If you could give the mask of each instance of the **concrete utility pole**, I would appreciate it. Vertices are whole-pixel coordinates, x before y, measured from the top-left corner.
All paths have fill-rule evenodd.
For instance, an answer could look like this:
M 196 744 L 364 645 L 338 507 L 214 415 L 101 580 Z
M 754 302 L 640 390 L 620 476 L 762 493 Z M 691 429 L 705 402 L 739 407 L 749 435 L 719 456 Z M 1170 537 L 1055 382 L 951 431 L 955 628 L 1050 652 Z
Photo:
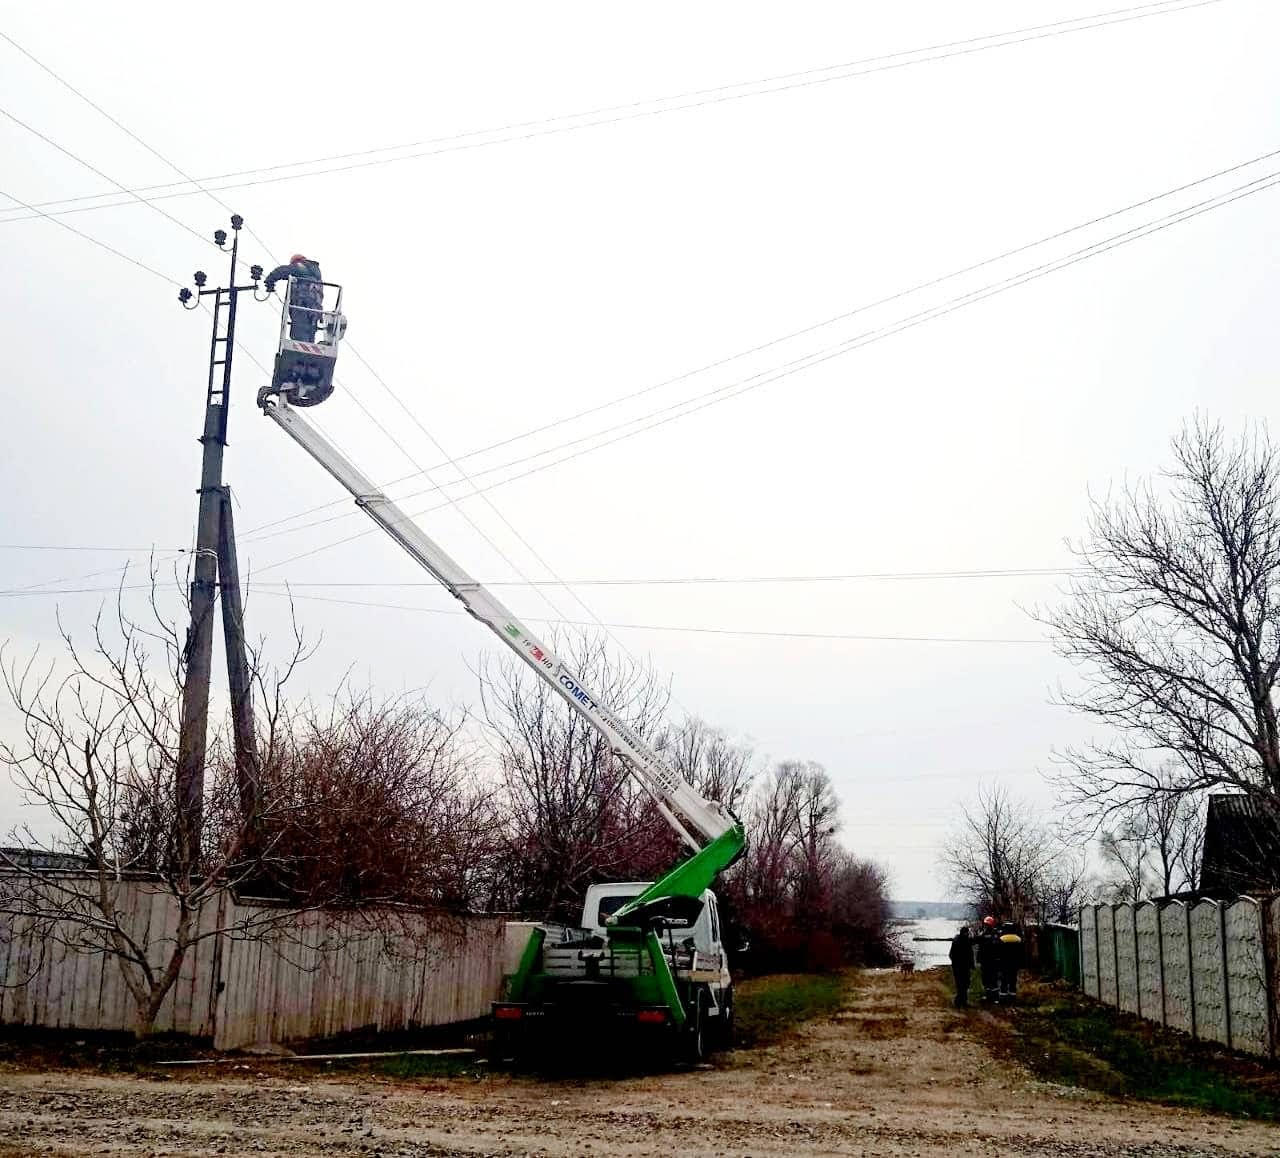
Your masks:
M 238 784 L 242 810 L 247 820 L 256 814 L 259 772 L 232 517 L 230 489 L 221 481 L 227 430 L 238 293 L 257 290 L 263 271 L 257 264 L 250 268 L 251 284 L 237 285 L 238 240 L 243 218 L 231 216 L 232 241 L 228 252 L 226 230 L 215 230 L 214 241 L 230 255 L 229 285 L 206 289 L 207 274 L 200 270 L 193 275 L 197 291 L 181 289 L 178 297 L 185 308 L 196 309 L 205 295 L 214 297 L 205 418 L 201 442 L 203 449 L 198 511 L 197 538 L 190 594 L 190 621 L 183 654 L 186 672 L 182 704 L 177 772 L 180 853 L 189 869 L 198 863 L 201 834 L 215 602 L 221 596 Z

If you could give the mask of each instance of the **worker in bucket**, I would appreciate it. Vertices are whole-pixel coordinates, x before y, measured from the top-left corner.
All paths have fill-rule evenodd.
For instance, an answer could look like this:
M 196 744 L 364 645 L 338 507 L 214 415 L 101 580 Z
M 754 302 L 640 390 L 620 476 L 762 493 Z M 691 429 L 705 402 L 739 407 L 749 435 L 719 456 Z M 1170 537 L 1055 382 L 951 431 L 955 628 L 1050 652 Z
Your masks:
M 266 290 L 271 293 L 278 281 L 294 278 L 294 283 L 290 299 L 290 338 L 297 341 L 314 342 L 323 302 L 322 274 L 318 262 L 301 254 L 293 254 L 287 264 L 276 267 L 267 274 L 264 283 Z
M 949 954 L 955 986 L 955 1007 L 959 1009 L 967 1009 L 971 975 L 974 963 L 974 945 L 968 926 L 964 925 L 959 930 L 951 942 Z
M 983 918 L 983 925 L 978 938 L 977 951 L 984 1001 L 994 1001 L 998 998 L 1000 977 L 999 940 L 994 916 L 989 915 Z

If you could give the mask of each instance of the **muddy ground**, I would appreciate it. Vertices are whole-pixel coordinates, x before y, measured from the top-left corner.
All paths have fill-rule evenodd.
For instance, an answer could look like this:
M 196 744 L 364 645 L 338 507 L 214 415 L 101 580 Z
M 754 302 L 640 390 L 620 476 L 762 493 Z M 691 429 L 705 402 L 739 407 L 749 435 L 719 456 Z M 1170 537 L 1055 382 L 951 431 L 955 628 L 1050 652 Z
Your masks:
M 465 1155 L 909 1155 L 1171 1155 L 1280 1154 L 1280 1127 L 1217 1118 L 1047 1085 L 993 1055 L 943 1002 L 939 982 L 928 975 L 866 975 L 837 1015 L 806 1026 L 784 1044 L 737 1052 L 708 1069 L 597 1080 L 495 1075 L 397 1081 L 383 1078 L 317 1075 L 294 1063 L 276 1064 L 267 1075 L 185 1076 L 168 1080 L 59 1073 L 0 1072 L 0 1155 Z

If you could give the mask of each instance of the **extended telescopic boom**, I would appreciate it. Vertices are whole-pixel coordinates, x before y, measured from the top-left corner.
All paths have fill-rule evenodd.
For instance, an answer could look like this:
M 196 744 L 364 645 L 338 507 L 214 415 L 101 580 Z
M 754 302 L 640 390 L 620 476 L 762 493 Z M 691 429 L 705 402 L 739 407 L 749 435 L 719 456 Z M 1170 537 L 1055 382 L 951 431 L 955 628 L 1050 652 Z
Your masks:
M 552 650 L 524 626 L 494 595 L 469 575 L 403 511 L 289 403 L 283 393 L 269 387 L 260 392 L 259 402 L 265 413 L 351 494 L 358 506 L 459 601 L 471 615 L 490 628 L 511 650 L 600 732 L 695 856 L 684 862 L 619 913 L 619 917 L 669 896 L 696 897 L 741 853 L 745 840 L 741 824 L 714 802 L 706 800 L 582 682 Z

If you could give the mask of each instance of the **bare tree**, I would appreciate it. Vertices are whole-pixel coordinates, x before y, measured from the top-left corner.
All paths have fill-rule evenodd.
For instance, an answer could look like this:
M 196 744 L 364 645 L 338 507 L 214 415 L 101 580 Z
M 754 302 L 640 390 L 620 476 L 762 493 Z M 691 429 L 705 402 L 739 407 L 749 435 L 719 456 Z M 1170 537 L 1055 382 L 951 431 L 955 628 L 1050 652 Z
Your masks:
M 1037 819 L 1030 806 L 1011 797 L 1002 787 L 980 788 L 976 807 L 962 809 L 962 821 L 946 840 L 941 858 L 955 889 L 982 914 L 1024 922 L 1037 915 L 1048 875 L 1062 853 L 1059 844 Z
M 1064 703 L 1106 725 L 1109 737 L 1064 754 L 1063 786 L 1066 797 L 1096 829 L 1164 794 L 1191 795 L 1221 787 L 1246 793 L 1272 814 L 1280 815 L 1280 732 L 1274 700 L 1280 669 L 1280 458 L 1265 429 L 1255 428 L 1232 442 L 1216 424 L 1195 420 L 1173 442 L 1174 465 L 1162 475 L 1094 504 L 1087 539 L 1076 551 L 1084 570 L 1063 606 L 1040 616 L 1055 631 L 1059 652 L 1079 667 L 1084 689 L 1062 695 Z
M 1175 860 L 1181 879 L 1181 890 L 1197 893 L 1201 886 L 1201 873 L 1205 840 L 1206 814 L 1203 804 L 1193 799 L 1184 799 L 1178 819 L 1180 832 L 1175 845 L 1176 849 Z
M 888 931 L 891 914 L 888 879 L 882 868 L 873 862 L 859 858 L 841 848 L 833 858 L 830 921 L 833 936 L 841 948 L 843 962 L 860 965 L 883 965 L 891 962 L 893 954 Z
M 373 938 L 385 953 L 416 955 L 435 932 L 456 927 L 449 910 L 467 906 L 488 886 L 497 828 L 488 794 L 471 777 L 456 740 L 460 723 L 411 698 L 383 701 L 345 691 L 327 707 L 286 702 L 284 687 L 311 650 L 295 627 L 292 649 L 282 665 L 270 668 L 254 650 L 260 782 L 253 811 L 246 814 L 233 751 L 224 730 L 215 730 L 209 745 L 199 845 L 189 840 L 176 782 L 180 709 L 186 672 L 180 635 L 159 609 L 153 580 L 149 617 L 142 623 L 127 615 L 118 599 L 114 618 L 100 611 L 84 647 L 64 629 L 62 664 L 0 655 L 3 685 L 23 721 L 22 738 L 0 743 L 0 758 L 28 804 L 40 809 L 51 828 L 21 829 L 16 854 L 0 853 L 0 914 L 41 944 L 113 958 L 134 1003 L 138 1035 L 147 1036 L 187 962 L 202 943 L 217 937 L 256 940 L 287 956 L 307 933 L 303 913 L 340 906 L 344 919 L 325 923 L 332 939 L 309 948 L 334 952 L 356 939 Z M 160 893 L 176 918 L 150 922 L 129 899 Z M 245 893 L 276 904 L 239 903 Z
M 679 855 L 679 844 L 668 825 L 597 730 L 519 662 L 505 658 L 482 667 L 480 684 L 483 709 L 499 765 L 501 809 L 507 819 L 506 850 L 492 899 L 496 905 L 546 917 L 576 921 L 587 885 L 599 880 L 648 879 L 672 865 Z M 646 667 L 612 658 L 601 640 L 578 638 L 558 647 L 581 677 L 638 735 L 657 741 L 669 693 Z
M 1205 803 L 1197 797 L 1177 792 L 1167 792 L 1151 796 L 1144 805 L 1144 818 L 1151 849 L 1151 854 L 1163 895 L 1167 896 L 1182 890 L 1194 891 L 1197 885 L 1203 845 Z
M 722 880 L 722 894 L 754 943 L 754 965 L 759 968 L 832 968 L 844 962 L 887 962 L 891 956 L 888 943 L 889 904 L 884 874 L 878 866 L 854 856 L 837 842 L 839 801 L 827 771 L 815 762 L 781 761 L 756 785 L 748 806 L 750 845 L 742 861 Z
M 1057 853 L 1043 871 L 1037 897 L 1037 917 L 1040 923 L 1056 922 L 1066 924 L 1073 923 L 1086 898 L 1088 861 L 1083 852 L 1073 850 L 1067 843 L 1059 841 L 1057 845 Z
M 1135 903 L 1147 898 L 1150 879 L 1149 863 L 1152 847 L 1149 831 L 1141 819 L 1131 817 L 1115 828 L 1102 831 L 1098 841 L 1100 854 L 1109 874 L 1103 886 L 1105 899 L 1118 903 L 1128 902 Z
M 693 785 L 703 797 L 720 803 L 736 815 L 742 808 L 755 777 L 755 754 L 749 745 L 733 741 L 722 731 L 697 718 L 689 718 L 661 737 L 657 745 L 681 776 Z
M 185 840 L 176 787 L 179 709 L 185 673 L 181 638 L 157 607 L 153 577 L 151 615 L 145 625 L 128 617 L 118 599 L 114 620 L 99 612 L 85 649 L 63 628 L 64 663 L 41 665 L 37 655 L 21 661 L 9 653 L 0 658 L 5 690 L 23 720 L 22 739 L 0 743 L 0 756 L 26 803 L 40 808 L 53 828 L 42 837 L 26 826 L 16 834 L 27 850 L 24 856 L 0 854 L 0 914 L 41 931 L 44 943 L 107 956 L 115 961 L 136 1008 L 138 1034 L 148 1034 L 187 957 L 200 942 L 213 936 L 266 937 L 281 926 L 280 912 L 218 904 L 219 900 L 261 871 L 275 853 L 243 814 L 232 760 L 218 736 L 211 747 L 218 772 L 207 779 L 200 845 Z M 177 909 L 173 933 L 158 938 L 147 922 L 136 922 L 121 898 L 127 883 L 140 878 L 169 897 Z M 301 638 L 275 681 L 282 685 L 306 650 Z M 83 871 L 48 872 L 40 864 L 83 865 Z M 272 804 L 258 818 L 270 821 Z
M 254 890 L 298 904 L 372 905 L 389 903 L 462 908 L 483 903 L 500 845 L 500 821 L 491 791 L 478 783 L 458 739 L 465 717 L 445 715 L 414 694 L 385 699 L 347 687 L 321 706 L 309 701 L 282 707 L 262 773 L 262 792 L 273 812 L 257 823 L 257 838 L 271 844 L 272 856 Z

